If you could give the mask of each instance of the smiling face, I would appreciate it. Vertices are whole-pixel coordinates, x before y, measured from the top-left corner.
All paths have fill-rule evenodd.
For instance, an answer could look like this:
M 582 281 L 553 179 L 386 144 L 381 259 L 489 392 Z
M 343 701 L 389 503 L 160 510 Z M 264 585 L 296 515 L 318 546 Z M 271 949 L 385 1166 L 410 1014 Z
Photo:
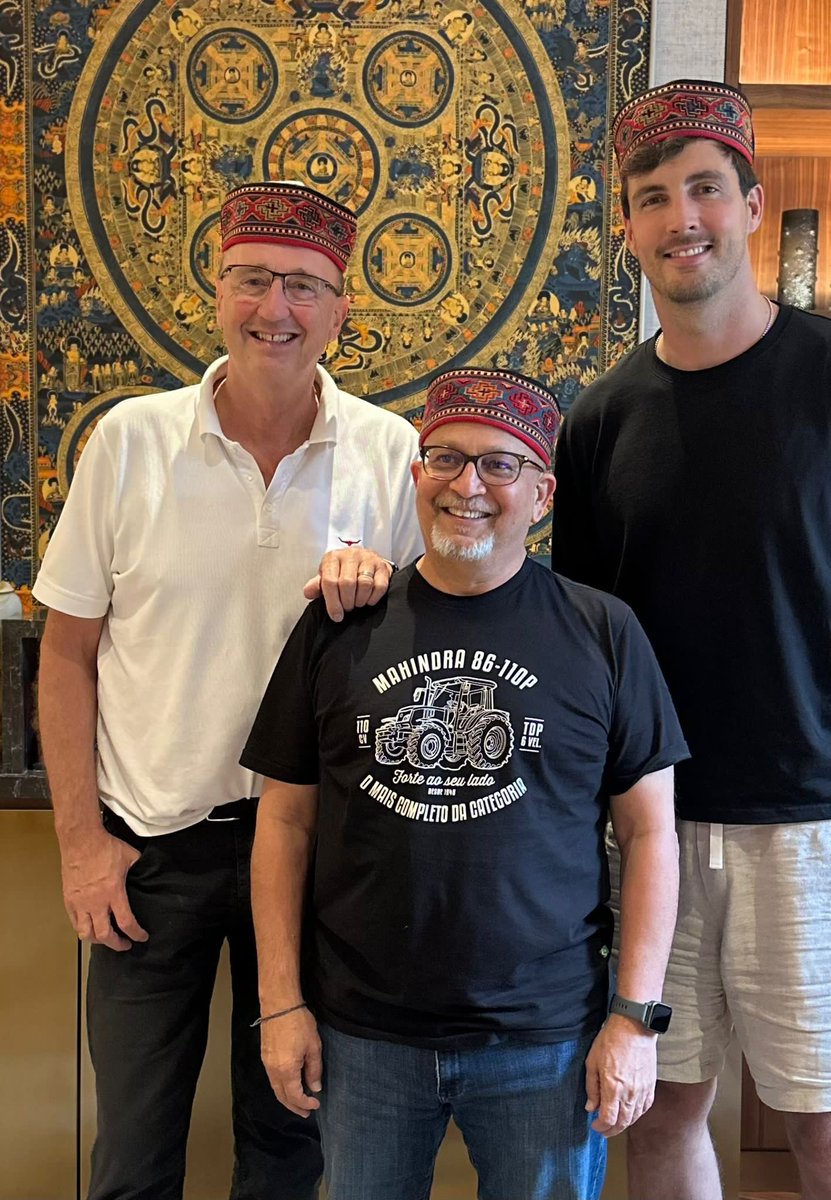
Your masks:
M 530 526 L 543 517 L 554 490 L 555 481 L 549 470 L 542 472 L 525 465 L 515 483 L 502 486 L 487 485 L 479 478 L 473 463 L 468 463 L 456 479 L 449 481 L 435 480 L 426 474 L 420 461 L 412 466 L 416 489 L 417 512 L 426 549 L 424 576 L 432 583 L 451 565 L 454 569 L 476 564 L 476 571 L 485 568 L 492 588 L 509 578 L 520 567 L 525 556 L 525 537 Z M 543 461 L 525 442 L 502 430 L 477 422 L 451 422 L 432 430 L 424 446 L 446 446 L 468 455 L 505 451 L 523 456 L 544 467 Z
M 718 294 L 750 269 L 747 238 L 760 224 L 763 202 L 761 187 L 755 186 L 743 197 L 737 174 L 730 160 L 712 139 L 692 138 L 680 154 L 647 173 L 630 177 L 628 184 L 629 216 L 624 218 L 627 246 L 637 257 L 657 296 L 678 304 L 702 301 Z
M 260 378 L 262 373 L 287 372 L 292 380 L 313 377 L 316 365 L 329 341 L 336 337 L 348 312 L 349 299 L 326 289 L 317 302 L 311 305 L 290 305 L 284 296 L 280 281 L 276 280 L 265 297 L 259 302 L 234 294 L 232 285 L 232 274 L 218 281 L 216 289 L 218 323 L 222 331 L 230 359 L 229 370 L 253 380 Z M 325 280 L 339 291 L 342 286 L 342 277 L 336 265 L 320 251 L 303 246 L 259 242 L 234 245 L 223 254 L 220 271 L 235 265 L 257 265 L 274 271 L 306 273 Z

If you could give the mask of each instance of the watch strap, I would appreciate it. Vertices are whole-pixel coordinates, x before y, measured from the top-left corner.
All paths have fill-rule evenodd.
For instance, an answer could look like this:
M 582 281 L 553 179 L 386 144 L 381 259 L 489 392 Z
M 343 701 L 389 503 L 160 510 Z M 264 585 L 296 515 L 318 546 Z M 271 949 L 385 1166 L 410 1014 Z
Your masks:
M 609 1013 L 626 1016 L 639 1022 L 648 1030 L 660 1034 L 665 1033 L 668 1029 L 672 1014 L 672 1008 L 659 1000 L 644 1002 L 631 1001 L 614 993 L 609 1006 Z
M 614 993 L 609 1004 L 609 1013 L 625 1016 L 647 1025 L 648 1019 L 653 1002 L 638 1002 L 626 999 Z

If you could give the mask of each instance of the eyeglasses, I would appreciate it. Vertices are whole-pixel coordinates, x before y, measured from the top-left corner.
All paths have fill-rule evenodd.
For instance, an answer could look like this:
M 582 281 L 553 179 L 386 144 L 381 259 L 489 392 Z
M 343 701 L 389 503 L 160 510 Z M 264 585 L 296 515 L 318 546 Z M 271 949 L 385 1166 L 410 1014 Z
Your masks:
M 273 271 L 264 267 L 236 264 L 227 267 L 219 274 L 220 281 L 231 275 L 231 290 L 234 295 L 244 300 L 261 301 L 268 294 L 276 279 L 280 280 L 284 296 L 290 304 L 302 306 L 316 305 L 327 290 L 340 297 L 343 293 L 327 281 L 309 274 L 294 272 L 289 273 Z
M 527 465 L 544 474 L 545 468 L 527 457 L 516 453 L 501 451 L 492 451 L 473 456 L 445 446 L 426 446 L 420 452 L 425 472 L 430 478 L 446 481 L 454 480 L 462 474 L 468 463 L 473 463 L 478 477 L 485 483 L 492 486 L 501 486 L 511 484 L 519 478 L 522 468 Z

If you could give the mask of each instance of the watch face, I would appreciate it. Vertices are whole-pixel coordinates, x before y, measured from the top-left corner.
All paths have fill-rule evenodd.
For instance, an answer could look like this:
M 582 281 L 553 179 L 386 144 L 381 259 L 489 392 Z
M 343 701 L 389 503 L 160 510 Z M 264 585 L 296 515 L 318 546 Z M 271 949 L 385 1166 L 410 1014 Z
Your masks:
M 649 1022 L 649 1028 L 654 1031 L 660 1034 L 665 1033 L 669 1028 L 672 1012 L 672 1007 L 661 1003 L 654 1003 Z

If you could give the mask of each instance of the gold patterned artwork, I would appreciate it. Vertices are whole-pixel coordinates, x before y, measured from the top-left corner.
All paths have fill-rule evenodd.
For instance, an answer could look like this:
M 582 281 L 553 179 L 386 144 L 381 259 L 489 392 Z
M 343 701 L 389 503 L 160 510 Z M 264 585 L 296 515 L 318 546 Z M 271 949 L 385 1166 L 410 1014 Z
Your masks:
M 306 181 L 357 211 L 361 233 L 346 282 L 355 302 L 339 339 L 328 351 L 328 365 L 344 388 L 420 421 L 426 381 L 439 370 L 476 365 L 516 370 L 552 387 L 566 410 L 578 392 L 635 340 L 639 281 L 626 257 L 614 207 L 608 115 L 647 83 L 650 0 L 73 0 L 0 0 L 0 275 L 0 537 L 3 573 L 25 596 L 60 513 L 81 450 L 100 415 L 127 395 L 170 388 L 195 379 L 222 349 L 213 312 L 218 206 L 231 187 L 267 176 Z M 530 534 L 531 552 L 546 553 L 550 526 L 545 521 Z
M 217 208 L 229 186 L 266 176 L 305 180 L 359 213 L 359 240 L 346 284 L 354 299 L 348 324 L 331 355 L 331 369 L 350 392 L 377 394 L 403 411 L 411 409 L 434 369 L 487 354 L 493 342 L 509 340 L 546 278 L 562 229 L 568 182 L 568 125 L 557 77 L 521 4 L 432 5 L 429 22 L 423 4 L 349 4 L 298 23 L 295 5 L 195 1 L 186 7 L 122 0 L 92 48 L 69 113 L 67 171 L 81 180 L 80 192 L 70 200 L 81 243 L 111 307 L 139 344 L 182 379 L 193 380 L 222 349 L 211 304 L 219 250 Z

